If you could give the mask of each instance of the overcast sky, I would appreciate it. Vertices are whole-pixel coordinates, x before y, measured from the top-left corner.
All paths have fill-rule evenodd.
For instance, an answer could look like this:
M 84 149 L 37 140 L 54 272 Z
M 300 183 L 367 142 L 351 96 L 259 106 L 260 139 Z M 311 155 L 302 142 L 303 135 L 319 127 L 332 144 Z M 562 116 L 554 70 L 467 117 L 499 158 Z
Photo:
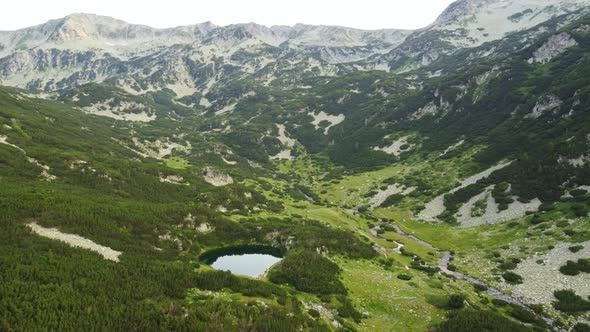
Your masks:
M 0 15 L 0 30 L 13 30 L 43 23 L 51 19 L 60 18 L 72 13 L 84 12 L 110 16 L 130 22 L 160 28 L 192 24 L 209 21 L 219 25 L 254 22 L 266 25 L 292 25 L 296 23 L 338 25 L 364 29 L 397 28 L 412 29 L 424 27 L 432 22 L 453 0 L 292 0 L 286 1 L 268 0 L 144 0 L 18 0 L 4 1 Z

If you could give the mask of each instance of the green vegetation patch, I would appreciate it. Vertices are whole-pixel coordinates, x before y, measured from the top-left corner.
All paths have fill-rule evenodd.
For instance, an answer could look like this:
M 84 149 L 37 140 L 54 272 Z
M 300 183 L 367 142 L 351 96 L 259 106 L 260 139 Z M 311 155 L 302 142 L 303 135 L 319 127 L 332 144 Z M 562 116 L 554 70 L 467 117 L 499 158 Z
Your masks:
M 566 263 L 566 265 L 561 266 L 559 270 L 562 274 L 574 276 L 577 275 L 582 272 L 586 273 L 590 273 L 590 259 L 579 259 L 577 262 L 569 260 Z
M 523 278 L 520 275 L 510 271 L 508 271 L 504 273 L 503 272 L 502 276 L 507 283 L 512 284 L 520 284 L 523 282 Z
M 590 310 L 590 301 L 585 299 L 578 295 L 572 290 L 560 290 L 554 292 L 554 296 L 559 300 L 553 303 L 554 308 L 560 311 L 573 313 L 580 312 L 584 312 Z
M 346 289 L 339 278 L 340 271 L 340 267 L 335 263 L 315 252 L 307 250 L 302 250 L 291 252 L 279 263 L 270 270 L 267 278 L 272 282 L 279 284 L 289 284 L 298 290 L 318 294 L 346 294 Z
M 184 159 L 180 157 L 176 156 L 165 160 L 165 165 L 170 168 L 177 169 L 185 169 L 189 167 L 190 163 Z
M 530 331 L 527 327 L 511 320 L 495 312 L 484 311 L 473 309 L 465 309 L 467 310 L 453 311 L 448 314 L 446 321 L 434 327 L 434 331 L 439 332 L 471 332 L 476 331 L 499 332 L 511 331 L 512 332 L 525 332 Z

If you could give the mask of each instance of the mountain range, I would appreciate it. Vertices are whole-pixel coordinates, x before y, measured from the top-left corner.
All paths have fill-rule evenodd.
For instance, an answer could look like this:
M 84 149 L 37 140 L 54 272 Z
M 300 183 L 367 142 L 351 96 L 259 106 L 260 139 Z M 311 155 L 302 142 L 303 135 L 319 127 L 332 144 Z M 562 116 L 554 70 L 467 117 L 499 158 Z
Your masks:
M 521 1 L 481 1 L 467 0 L 454 3 L 430 26 L 414 31 L 393 29 L 366 31 L 342 27 L 304 25 L 267 27 L 253 23 L 217 26 L 209 22 L 167 29 L 156 29 L 140 25 L 134 25 L 111 18 L 88 14 L 75 14 L 37 26 L 9 32 L 0 32 L 0 81 L 5 85 L 49 92 L 92 82 L 100 82 L 124 76 L 116 85 L 137 93 L 167 87 L 171 88 L 181 97 L 198 93 L 205 94 L 219 83 L 225 81 L 223 71 L 228 70 L 241 78 L 250 77 L 268 82 L 286 72 L 317 68 L 317 72 L 323 75 L 335 76 L 350 72 L 374 69 L 390 71 L 403 71 L 430 63 L 445 54 L 450 54 L 462 48 L 470 48 L 501 39 L 507 34 L 528 29 L 555 17 L 587 8 L 588 2 L 581 0 Z
M 590 239 L 590 0 L 456 0 L 430 25 L 418 30 L 360 30 L 347 27 L 303 25 L 268 27 L 252 23 L 217 26 L 209 22 L 160 30 L 92 14 L 75 14 L 26 29 L 0 32 L 0 222 L 0 330 L 84 330 L 313 331 L 587 331 L 590 323 L 588 273 Z M 214 269 L 217 258 L 248 254 L 273 255 L 276 262 L 255 279 Z

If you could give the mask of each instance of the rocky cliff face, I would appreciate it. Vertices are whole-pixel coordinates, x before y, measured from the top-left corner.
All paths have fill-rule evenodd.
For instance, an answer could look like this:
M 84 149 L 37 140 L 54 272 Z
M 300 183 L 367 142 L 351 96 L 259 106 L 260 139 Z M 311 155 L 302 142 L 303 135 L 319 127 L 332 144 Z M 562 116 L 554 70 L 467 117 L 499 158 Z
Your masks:
M 403 41 L 410 32 L 401 30 L 366 31 L 341 27 L 298 25 L 292 27 L 280 26 L 267 27 L 256 24 L 240 24 L 218 27 L 209 22 L 195 25 L 164 29 L 156 29 L 141 25 L 135 25 L 111 18 L 88 14 L 74 14 L 59 20 L 54 20 L 42 25 L 11 32 L 0 32 L 0 80 L 1 84 L 36 90 L 51 91 L 76 86 L 90 82 L 99 82 L 125 76 L 121 87 L 135 93 L 168 87 L 181 96 L 207 92 L 219 82 L 255 74 L 270 82 L 284 71 L 297 71 L 312 68 L 317 75 L 334 75 L 340 71 L 333 65 L 366 59 L 372 55 L 388 52 Z
M 546 63 L 550 61 L 562 53 L 564 53 L 569 48 L 577 45 L 576 40 L 568 33 L 564 32 L 551 36 L 546 43 L 534 52 L 533 57 L 529 59 L 529 63 Z
M 455 46 L 466 47 L 478 46 L 486 42 L 500 39 L 510 33 L 531 28 L 550 19 L 585 8 L 590 7 L 590 1 L 584 0 L 546 0 L 542 1 L 528 0 L 460 0 L 451 5 L 435 22 L 429 29 L 454 33 L 444 39 Z
M 577 10 L 587 10 L 590 0 L 460 0 L 450 5 L 432 25 L 418 31 L 386 30 L 367 31 L 342 27 L 302 25 L 268 27 L 256 24 L 238 24 L 220 27 L 208 22 L 194 25 L 163 29 L 131 24 L 112 18 L 89 14 L 75 14 L 37 26 L 10 32 L 0 32 L 0 84 L 44 91 L 52 91 L 81 85 L 90 82 L 113 82 L 129 92 L 137 94 L 169 87 L 179 96 L 204 95 L 226 82 L 249 77 L 265 84 L 302 84 L 304 77 L 331 76 L 362 70 L 381 70 L 403 72 L 431 64 L 441 57 L 465 48 L 471 48 L 503 38 L 513 32 L 525 30 L 548 20 L 568 13 L 566 21 L 575 19 Z
M 538 25 L 551 20 L 556 20 L 562 25 L 572 22 L 584 14 L 589 12 L 590 0 L 548 0 L 544 1 L 528 0 L 459 0 L 450 5 L 437 19 L 434 23 L 423 29 L 418 30 L 407 36 L 403 42 L 387 54 L 370 57 L 369 62 L 377 68 L 403 72 L 430 64 L 441 56 L 448 55 L 463 49 L 473 49 L 495 41 L 501 40 L 515 33 L 531 30 L 528 39 L 533 39 L 546 32 L 546 29 L 535 29 Z M 525 45 L 528 41 L 523 39 L 521 44 Z M 485 52 L 478 56 L 488 56 Z
M 17 51 L 35 49 L 33 48 L 86 49 L 93 48 L 107 50 L 112 53 L 129 53 L 148 50 L 157 46 L 168 46 L 181 43 L 188 44 L 204 36 L 217 27 L 209 22 L 188 26 L 165 29 L 155 29 L 147 26 L 130 24 L 123 21 L 107 17 L 90 14 L 74 14 L 64 18 L 50 21 L 44 24 L 15 31 L 5 32 L 0 32 L 0 43 L 5 46 L 0 55 L 5 56 Z

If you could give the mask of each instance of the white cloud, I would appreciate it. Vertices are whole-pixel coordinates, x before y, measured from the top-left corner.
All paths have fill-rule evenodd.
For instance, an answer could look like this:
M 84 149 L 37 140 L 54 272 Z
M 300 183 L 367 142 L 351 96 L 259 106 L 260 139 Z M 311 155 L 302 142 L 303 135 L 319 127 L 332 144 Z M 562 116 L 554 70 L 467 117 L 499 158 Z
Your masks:
M 221 25 L 236 23 L 254 22 L 266 25 L 291 25 L 299 23 L 347 26 L 366 29 L 395 28 L 414 29 L 424 27 L 433 21 L 453 0 L 367 0 L 353 1 L 331 0 L 292 0 L 288 1 L 254 0 L 142 0 L 110 0 L 94 1 L 72 0 L 20 0 L 3 3 L 0 13 L 0 30 L 12 30 L 43 23 L 50 19 L 60 18 L 72 13 L 79 12 L 91 13 L 115 17 L 133 23 L 143 24 L 161 28 L 192 24 L 208 21 Z

